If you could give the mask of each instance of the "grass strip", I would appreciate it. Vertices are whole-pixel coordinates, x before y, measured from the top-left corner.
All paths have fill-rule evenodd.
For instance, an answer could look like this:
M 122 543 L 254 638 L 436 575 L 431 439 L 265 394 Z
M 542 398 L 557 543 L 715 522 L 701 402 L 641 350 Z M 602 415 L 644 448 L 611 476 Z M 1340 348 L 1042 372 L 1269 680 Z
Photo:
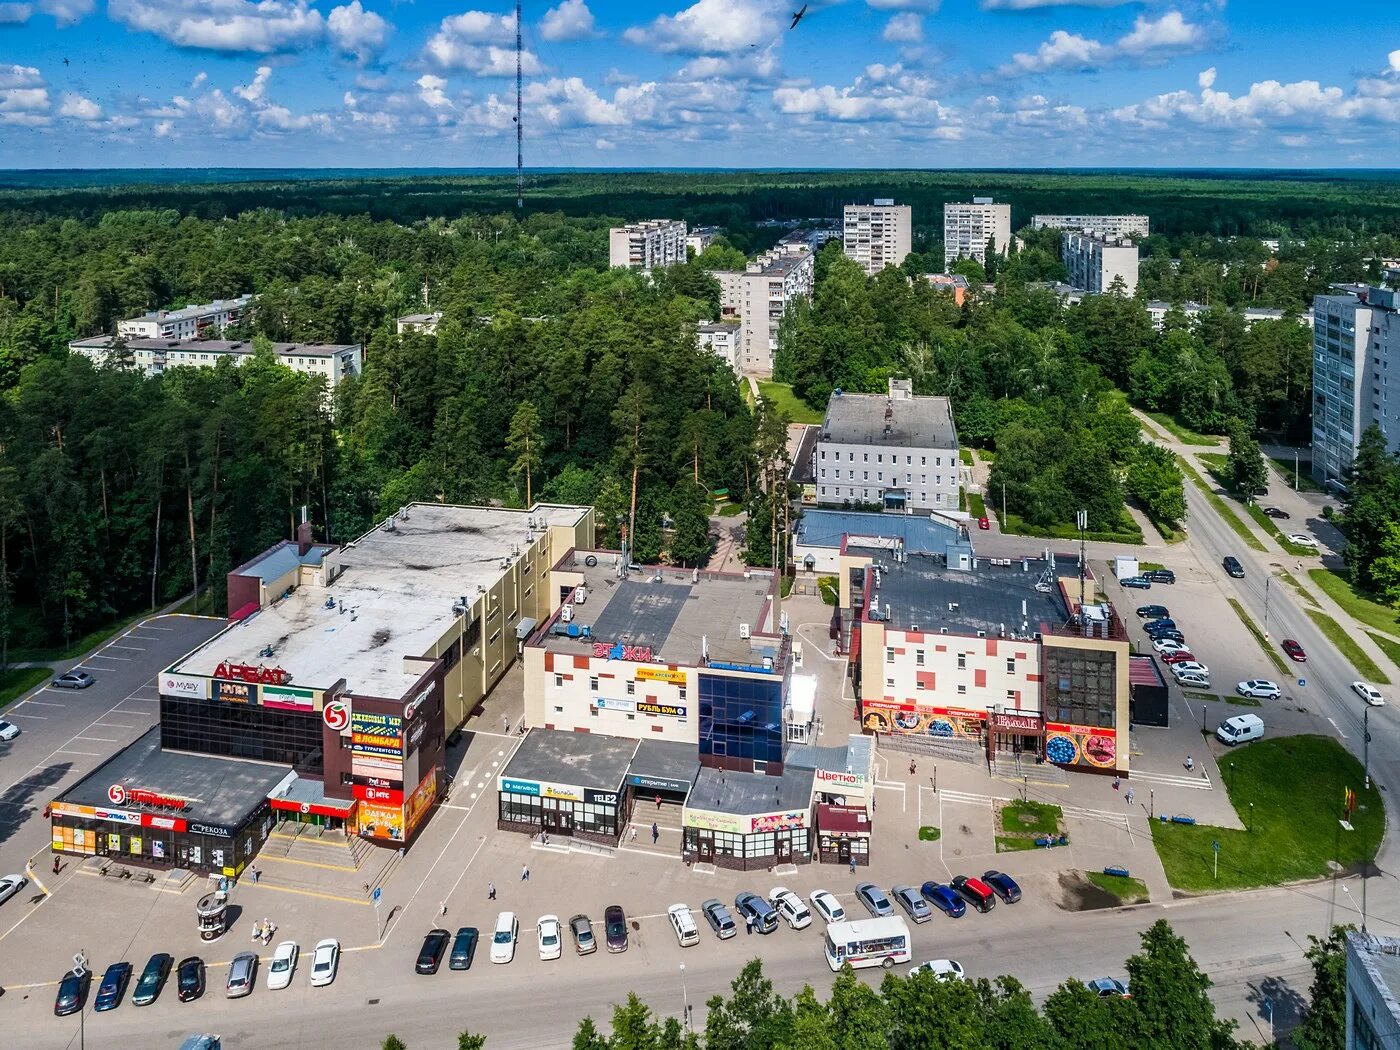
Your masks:
M 1358 593 L 1342 575 L 1328 568 L 1314 568 L 1308 571 L 1310 578 L 1350 616 L 1365 625 L 1376 630 L 1393 634 L 1400 633 L 1400 625 L 1397 621 L 1398 611 Z
M 960 462 L 965 466 L 972 467 L 974 463 L 972 452 L 968 447 L 960 447 L 959 452 Z
M 1292 670 L 1282 656 L 1264 635 L 1236 598 L 1228 598 L 1229 603 L 1239 618 L 1274 665 L 1282 676 L 1287 679 L 1292 677 Z M 1310 614 L 1313 610 L 1307 610 Z
M 822 600 L 826 605 L 837 606 L 839 599 L 839 579 L 834 576 L 820 576 L 817 581 Z
M 1353 637 L 1336 620 L 1320 610 L 1308 608 L 1306 612 L 1327 638 L 1353 666 L 1361 679 L 1371 681 L 1377 684 L 1390 684 L 1390 680 L 1376 663 L 1359 646 Z
M 1121 905 L 1126 905 L 1147 902 L 1150 897 L 1147 886 L 1142 880 L 1132 877 L 1109 875 L 1103 872 L 1083 872 L 1084 876 L 1088 882 L 1117 898 Z
M 1367 635 L 1386 655 L 1395 665 L 1400 666 L 1400 643 L 1385 636 L 1376 634 L 1368 631 Z
M 1294 485 L 1295 473 L 1293 460 L 1277 457 L 1268 457 L 1269 462 L 1273 464 L 1280 476 L 1290 487 Z M 1300 462 L 1296 480 L 1297 491 L 1322 492 L 1326 491 L 1323 487 L 1312 479 L 1306 468 Z
M 1229 507 L 1221 497 L 1208 485 L 1197 471 L 1179 454 L 1177 460 L 1184 474 L 1191 479 L 1212 507 L 1249 548 L 1262 552 L 1266 549 L 1252 531 Z
M 1073 525 L 1061 524 L 1045 527 L 1029 525 L 1018 514 L 1008 513 L 1001 520 L 1002 531 L 1009 534 L 1077 541 L 1079 537 L 1078 531 Z M 1144 541 L 1143 535 L 1131 518 L 1125 515 L 1121 523 L 1125 527 L 1118 531 L 1089 531 L 1084 534 L 1086 540 L 1096 542 L 1107 542 L 1136 545 L 1142 545 Z
M 968 511 L 974 519 L 979 519 L 986 516 L 985 500 L 983 494 L 976 492 L 967 492 Z
M 1316 601 L 1312 596 L 1289 571 L 1277 566 L 1274 570 L 1275 576 L 1282 579 L 1293 588 L 1298 597 L 1308 605 L 1316 606 Z
M 30 667 L 26 668 L 13 668 L 0 675 L 0 709 L 28 692 L 36 686 L 52 678 L 54 671 L 48 667 Z
M 795 395 L 790 384 L 767 381 L 759 381 L 758 385 L 760 395 L 769 399 L 780 413 L 786 414 L 791 422 L 807 424 L 820 424 L 824 417 L 822 412 L 809 406 Z
M 1209 446 L 1218 446 L 1222 439 L 1218 436 L 1202 434 L 1179 423 L 1168 414 L 1159 412 L 1145 412 L 1146 416 L 1175 436 L 1181 442 L 1188 445 Z

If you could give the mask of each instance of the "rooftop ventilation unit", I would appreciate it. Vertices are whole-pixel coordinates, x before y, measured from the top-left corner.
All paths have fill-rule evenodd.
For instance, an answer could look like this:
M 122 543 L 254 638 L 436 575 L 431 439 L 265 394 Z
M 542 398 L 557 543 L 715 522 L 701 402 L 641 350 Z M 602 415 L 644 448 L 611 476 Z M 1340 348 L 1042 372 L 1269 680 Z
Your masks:
M 751 637 L 750 626 L 748 623 L 741 623 L 739 627 L 739 637 L 742 639 L 748 639 Z
M 401 506 L 398 512 L 398 516 L 400 519 L 405 521 L 409 520 L 409 513 L 407 505 Z
M 391 533 L 396 531 L 395 521 L 392 516 L 385 520 L 383 527 L 385 531 Z

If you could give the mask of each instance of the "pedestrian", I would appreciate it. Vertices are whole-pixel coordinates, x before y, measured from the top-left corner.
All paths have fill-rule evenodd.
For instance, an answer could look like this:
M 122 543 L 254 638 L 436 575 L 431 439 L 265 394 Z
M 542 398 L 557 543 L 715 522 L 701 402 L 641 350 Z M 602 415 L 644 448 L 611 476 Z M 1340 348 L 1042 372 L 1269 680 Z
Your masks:
M 637 830 L 634 824 L 630 830 L 630 841 L 635 842 L 637 834 Z
M 440 901 L 440 916 L 445 916 L 447 910 L 447 906 L 445 901 Z
M 1125 799 L 1127 804 L 1132 805 L 1134 800 L 1134 790 L 1130 785 L 1125 794 Z
M 654 821 L 651 830 L 654 846 L 659 839 L 659 829 L 657 824 Z
M 497 892 L 493 882 L 488 882 L 488 900 L 496 900 Z
M 1117 791 L 1120 790 L 1121 784 L 1121 778 L 1115 774 L 1112 784 L 1113 790 Z
M 1187 771 L 1192 771 L 1194 768 L 1194 762 L 1192 757 L 1189 754 L 1186 758 L 1184 765 Z
M 851 875 L 855 875 L 856 871 L 856 861 L 853 855 L 849 863 L 849 870 Z
M 659 811 L 662 805 L 662 795 L 658 792 L 655 797 L 656 807 Z
M 753 919 L 752 915 L 746 914 L 745 916 L 746 930 L 746 935 L 751 935 L 753 928 Z
M 53 859 L 53 874 L 58 874 L 60 870 L 60 859 L 56 855 Z
M 528 865 L 522 866 L 521 881 L 529 881 L 530 873 Z
M 503 715 L 503 733 L 509 735 L 510 723 L 509 718 Z
M 255 867 L 250 866 L 250 872 L 254 885 L 258 884 L 260 876 L 259 870 Z
M 916 775 L 916 761 L 911 758 L 909 770 L 911 776 Z

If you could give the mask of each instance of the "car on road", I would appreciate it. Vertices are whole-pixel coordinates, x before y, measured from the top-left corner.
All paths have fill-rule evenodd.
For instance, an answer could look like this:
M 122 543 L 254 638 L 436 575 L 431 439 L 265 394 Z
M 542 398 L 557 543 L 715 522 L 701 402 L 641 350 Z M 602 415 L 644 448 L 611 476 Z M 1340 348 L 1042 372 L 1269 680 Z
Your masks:
M 960 918 L 966 913 L 966 904 L 962 897 L 950 887 L 944 884 L 930 880 L 921 885 L 921 895 L 933 906 L 941 910 L 951 918 Z
M 189 1002 L 199 999 L 205 992 L 205 965 L 201 957 L 188 957 L 180 961 L 176 971 L 177 997 L 179 1002 Z
M 1233 578 L 1243 578 L 1245 575 L 1245 571 L 1242 565 L 1235 556 L 1225 556 L 1221 562 L 1227 574 Z
M 769 934 L 775 931 L 778 925 L 778 914 L 765 899 L 755 893 L 744 891 L 735 896 L 735 908 L 747 921 L 752 920 L 752 930 L 761 934 Z
M 100 983 L 94 1002 L 94 1012 L 103 1012 L 115 1009 L 119 1006 L 127 988 L 133 969 L 129 962 L 122 961 L 109 965 Z
M 258 963 L 258 956 L 252 952 L 242 952 L 233 957 L 226 980 L 226 998 L 240 998 L 249 995 L 253 989 Z
M 913 977 L 917 974 L 925 972 L 932 974 L 936 979 L 944 981 L 961 981 L 966 979 L 963 965 L 954 960 L 944 959 L 936 959 L 917 964 L 911 967 L 908 976 Z
M 1191 650 L 1183 649 L 1179 649 L 1161 654 L 1161 659 L 1164 664 L 1171 665 L 1197 661 Z
M 905 912 L 914 923 L 919 924 L 929 921 L 933 915 L 929 905 L 914 887 L 906 885 L 896 885 L 890 889 L 890 895 Z
M 1290 639 L 1284 639 L 1281 643 L 1281 647 L 1286 655 L 1296 662 L 1306 662 L 1307 658 L 1306 652 L 1300 644 L 1296 640 Z
M 284 989 L 290 985 L 299 956 L 299 945 L 294 941 L 289 940 L 278 943 L 268 968 L 267 986 L 270 991 Z
M 1185 661 L 1169 665 L 1171 671 L 1178 679 L 1184 674 L 1194 674 L 1209 677 L 1209 667 L 1198 661 Z
M 334 938 L 326 938 L 318 942 L 314 948 L 310 976 L 311 987 L 321 987 L 330 985 L 334 981 L 338 971 L 338 963 L 340 952 L 340 942 Z
M 958 875 L 951 880 L 951 886 L 965 901 L 979 911 L 988 912 L 994 908 L 997 900 L 995 892 L 984 882 L 978 878 Z
M 779 886 L 770 890 L 769 899 L 772 905 L 793 930 L 804 929 L 812 923 L 812 917 L 810 911 L 797 894 L 787 888 Z
M 85 1003 L 91 980 L 90 972 L 85 970 L 80 973 L 70 971 L 62 977 L 56 994 L 54 1012 L 56 1016 L 67 1016 L 81 1011 Z
M 449 968 L 453 970 L 466 970 L 470 969 L 479 935 L 478 929 L 474 927 L 461 927 L 455 934 L 449 957 Z
M 857 897 L 872 915 L 877 918 L 893 914 L 893 906 L 884 894 L 875 884 L 868 882 L 862 882 L 856 886 L 855 891 Z
M 846 921 L 844 909 L 833 894 L 823 889 L 818 889 L 813 891 L 809 898 L 814 910 L 827 923 Z
M 1140 619 L 1149 620 L 1165 619 L 1169 617 L 1169 611 L 1166 606 L 1154 604 L 1150 604 L 1136 608 L 1136 614 Z
M 430 931 L 425 937 L 415 962 L 415 971 L 419 974 L 428 975 L 437 974 L 443 956 L 451 939 L 451 934 L 445 929 L 438 928 Z
M 1136 589 L 1151 589 L 1152 585 L 1152 581 L 1143 576 L 1136 576 L 1126 577 L 1119 580 L 1120 585 L 1125 588 Z
M 21 731 L 18 726 L 0 719 L 0 741 L 9 741 L 14 739 L 19 735 Z
M 1273 519 L 1280 520 L 1288 520 L 1291 516 L 1288 512 L 1276 507 L 1265 507 L 1261 509 L 1265 515 Z
M 513 960 L 517 941 L 519 936 L 519 923 L 516 914 L 510 911 L 505 911 L 498 914 L 490 950 L 490 961 L 494 964 L 509 964 Z
M 990 522 L 988 517 L 983 516 L 978 519 L 978 526 L 979 530 L 990 530 Z
M 151 1004 L 158 998 L 171 971 L 174 959 L 166 953 L 156 953 L 150 957 L 132 994 L 132 1006 L 143 1006 Z
M 1164 569 L 1153 569 L 1144 571 L 1141 575 L 1146 579 L 1154 583 L 1171 584 L 1175 584 L 1176 578 L 1174 570 Z
M 736 924 L 723 902 L 717 899 L 708 899 L 702 903 L 701 910 L 702 914 L 718 938 L 727 939 L 735 936 L 737 931 Z
M 1106 977 L 1083 982 L 1089 990 L 1101 998 L 1126 998 L 1130 995 L 1127 984 L 1116 979 Z
M 537 921 L 537 941 L 540 960 L 556 960 L 562 957 L 562 930 L 559 918 L 554 915 L 544 915 Z
M 3 903 L 12 897 L 27 885 L 27 879 L 23 876 L 16 873 L 0 878 L 0 903 Z
M 596 952 L 597 948 L 597 942 L 593 932 L 590 918 L 584 914 L 578 914 L 568 920 L 577 955 L 584 955 Z
M 1022 895 L 1020 887 L 1008 874 L 995 870 L 987 870 L 982 877 L 982 881 L 991 888 L 1002 902 L 1009 904 L 1018 903 L 1021 899 Z
M 1237 694 L 1244 697 L 1259 699 L 1278 699 L 1281 695 L 1281 689 L 1277 684 L 1269 680 L 1253 679 L 1238 683 L 1236 689 Z
M 1309 534 L 1289 534 L 1286 538 L 1292 543 L 1297 546 L 1315 549 L 1319 546 L 1316 539 Z
M 70 671 L 55 677 L 51 682 L 51 688 L 83 689 L 87 688 L 95 683 L 95 678 L 90 674 L 84 671 Z
M 1179 687 L 1189 687 L 1201 689 L 1210 687 L 1210 680 L 1208 675 L 1197 672 L 1185 672 L 1176 676 L 1176 681 Z
M 1352 690 L 1364 700 L 1369 706 L 1384 706 L 1386 702 L 1385 698 L 1381 692 L 1373 686 L 1361 681 L 1354 681 L 1351 685 Z
M 610 905 L 605 910 L 604 916 L 605 936 L 606 945 L 608 953 L 619 953 L 628 950 L 629 940 L 627 922 L 623 908 L 619 905 Z

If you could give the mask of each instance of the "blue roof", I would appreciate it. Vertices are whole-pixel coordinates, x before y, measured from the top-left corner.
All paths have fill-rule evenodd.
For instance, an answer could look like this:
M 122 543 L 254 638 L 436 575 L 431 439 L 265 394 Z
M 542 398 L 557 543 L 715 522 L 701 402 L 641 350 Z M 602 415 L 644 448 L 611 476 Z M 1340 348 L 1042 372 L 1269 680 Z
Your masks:
M 911 553 L 945 554 L 949 548 L 965 547 L 971 553 L 971 542 L 962 538 L 958 528 L 940 519 L 936 520 L 925 514 L 893 514 L 832 510 L 807 510 L 797 525 L 797 543 L 807 546 L 839 547 L 843 536 L 889 539 L 896 538 L 902 540 L 906 550 Z
M 299 556 L 297 544 L 288 542 L 271 551 L 265 556 L 247 567 L 243 575 L 257 576 L 265 583 L 276 579 L 295 569 L 299 564 L 316 565 L 321 563 L 323 552 L 314 546 L 305 557 Z

